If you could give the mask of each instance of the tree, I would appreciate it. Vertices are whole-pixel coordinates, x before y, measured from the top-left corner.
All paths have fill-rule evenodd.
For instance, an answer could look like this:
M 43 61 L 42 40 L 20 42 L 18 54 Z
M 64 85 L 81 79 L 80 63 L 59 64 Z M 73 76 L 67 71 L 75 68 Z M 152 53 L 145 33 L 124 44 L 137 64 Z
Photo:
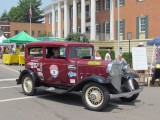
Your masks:
M 82 42 L 89 42 L 89 40 L 84 34 L 78 33 L 71 33 L 67 36 L 66 40 L 68 41 L 77 42 L 81 42 L 80 37 L 82 36 L 83 40 Z
M 19 0 L 18 5 L 17 7 L 12 7 L 10 11 L 9 10 L 8 19 L 11 22 L 30 22 L 29 12 L 30 6 L 30 4 L 31 2 L 32 16 L 31 22 L 34 23 L 39 23 L 43 22 L 42 18 L 45 16 L 41 15 L 44 13 L 42 12 L 44 11 L 40 10 L 39 5 L 40 7 L 42 3 L 41 0 Z
M 7 21 L 7 17 L 8 15 L 6 10 L 5 10 L 0 17 L 0 21 Z

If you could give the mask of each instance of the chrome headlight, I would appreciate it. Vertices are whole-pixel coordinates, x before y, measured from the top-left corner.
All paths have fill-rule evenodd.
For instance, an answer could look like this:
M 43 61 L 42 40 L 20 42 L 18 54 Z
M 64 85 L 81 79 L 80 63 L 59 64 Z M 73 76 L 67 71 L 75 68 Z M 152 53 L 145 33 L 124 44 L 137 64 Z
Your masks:
M 113 63 L 109 63 L 107 67 L 106 72 L 110 74 L 111 76 L 111 71 Z
M 124 65 L 122 68 L 122 69 L 124 72 L 128 72 L 129 70 L 129 65 Z

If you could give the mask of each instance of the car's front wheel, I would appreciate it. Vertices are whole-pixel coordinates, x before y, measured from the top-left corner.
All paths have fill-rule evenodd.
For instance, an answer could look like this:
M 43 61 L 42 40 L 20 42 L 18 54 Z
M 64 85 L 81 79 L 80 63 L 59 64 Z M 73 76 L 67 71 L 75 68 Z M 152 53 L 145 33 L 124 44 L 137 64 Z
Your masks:
M 108 103 L 108 102 L 110 98 L 109 93 L 106 87 L 105 86 L 98 83 L 89 83 L 85 85 L 82 91 L 82 100 L 87 109 L 95 111 L 100 111 L 104 109 Z
M 31 76 L 32 75 L 27 74 L 25 75 L 24 76 L 22 80 L 22 88 L 25 95 L 32 96 L 35 94 L 36 90 L 35 88 L 35 84 Z

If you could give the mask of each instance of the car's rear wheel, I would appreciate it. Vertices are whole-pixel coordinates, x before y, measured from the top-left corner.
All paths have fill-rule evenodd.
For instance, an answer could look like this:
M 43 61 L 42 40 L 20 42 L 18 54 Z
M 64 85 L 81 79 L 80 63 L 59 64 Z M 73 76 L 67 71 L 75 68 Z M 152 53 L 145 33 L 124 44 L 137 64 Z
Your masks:
M 132 96 L 126 97 L 124 97 L 119 98 L 123 101 L 127 102 L 131 102 L 135 100 L 136 100 L 139 95 L 139 93 L 133 95 Z M 139 87 L 139 85 L 137 81 L 135 80 L 133 80 L 133 82 L 135 89 L 138 89 Z M 126 88 L 126 89 L 123 90 L 123 92 L 129 92 L 130 90 Z
M 25 95 L 32 96 L 34 95 L 36 91 L 35 87 L 35 83 L 32 78 L 31 75 L 28 74 L 24 75 L 24 76 L 22 80 L 22 88 Z
M 100 111 L 104 109 L 108 103 L 108 102 L 110 98 L 109 93 L 106 87 L 103 87 L 105 86 L 98 83 L 89 83 L 85 85 L 82 91 L 82 98 L 83 102 L 87 109 L 95 111 Z

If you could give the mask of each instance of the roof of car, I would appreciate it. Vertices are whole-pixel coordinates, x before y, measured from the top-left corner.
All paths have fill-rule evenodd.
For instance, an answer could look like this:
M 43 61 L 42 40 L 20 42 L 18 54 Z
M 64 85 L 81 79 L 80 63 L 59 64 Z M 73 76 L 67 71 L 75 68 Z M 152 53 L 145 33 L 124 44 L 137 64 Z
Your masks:
M 31 42 L 26 45 L 27 46 L 34 46 L 39 45 L 37 46 L 42 45 L 42 46 L 47 45 L 52 45 L 65 46 L 86 46 L 90 47 L 88 46 L 92 47 L 93 45 L 89 43 L 75 42 L 57 42 L 53 41 L 55 42 L 47 41 L 43 41 L 41 42 Z

